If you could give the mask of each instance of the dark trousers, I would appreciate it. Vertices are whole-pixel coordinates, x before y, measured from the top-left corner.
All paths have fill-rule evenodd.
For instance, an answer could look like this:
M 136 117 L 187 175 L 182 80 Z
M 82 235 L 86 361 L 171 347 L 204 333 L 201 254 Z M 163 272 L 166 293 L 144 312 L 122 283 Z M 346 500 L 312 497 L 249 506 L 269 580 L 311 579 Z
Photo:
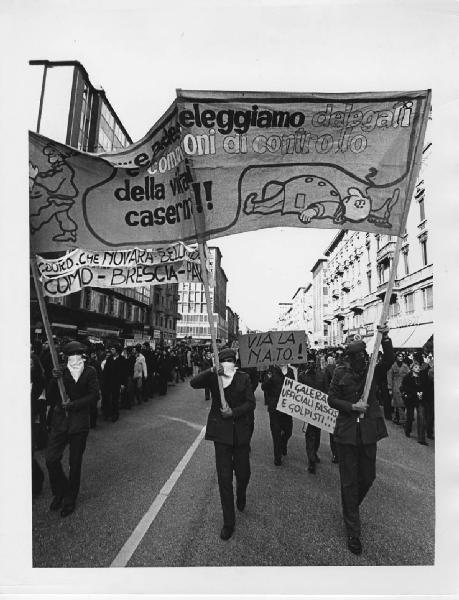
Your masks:
M 32 454 L 32 493 L 34 496 L 40 494 L 42 490 L 44 479 L 44 474 L 42 468 L 36 459 Z
M 414 411 L 416 407 L 416 415 L 417 435 L 418 441 L 425 441 L 426 434 L 425 415 L 425 411 L 424 406 L 420 404 L 421 405 L 416 406 L 412 405 L 407 406 L 406 411 L 406 416 L 405 431 L 408 435 L 411 433 L 414 416 Z
M 46 463 L 49 475 L 51 489 L 54 496 L 63 497 L 63 505 L 71 505 L 75 503 L 80 487 L 81 471 L 83 454 L 85 449 L 88 432 L 73 433 L 52 431 L 50 437 L 48 447 L 46 453 Z M 69 477 L 65 475 L 61 463 L 64 450 L 68 443 L 69 447 Z
M 293 420 L 291 416 L 277 410 L 269 411 L 270 427 L 273 441 L 274 459 L 279 460 L 285 451 L 286 453 L 288 441 L 292 435 L 293 425 Z
M 359 511 L 359 506 L 365 497 L 375 478 L 376 472 L 376 443 L 372 444 L 360 444 L 356 446 L 337 443 L 338 451 L 343 516 L 348 536 L 360 537 L 361 529 Z
M 159 394 L 162 396 L 167 394 L 168 384 L 168 375 L 162 372 L 159 376 L 158 386 L 159 388 Z
M 96 427 L 97 423 L 98 411 L 98 405 L 97 407 L 98 402 L 98 398 L 91 404 L 90 409 L 90 427 L 92 428 Z
M 308 423 L 305 435 L 306 452 L 309 464 L 311 465 L 316 462 L 317 454 L 320 444 L 321 433 L 321 429 Z
M 233 485 L 233 470 L 236 478 L 236 489 L 237 497 L 242 498 L 245 496 L 250 477 L 249 445 L 235 446 L 214 442 L 217 474 L 221 502 L 223 513 L 224 526 L 234 527 L 235 523 L 235 515 Z
M 337 445 L 335 441 L 334 442 L 334 438 L 333 434 L 329 434 L 330 446 L 331 452 L 333 457 L 337 456 Z
M 435 401 L 431 400 L 426 403 L 425 408 L 425 423 L 427 436 L 431 438 L 434 436 L 434 402 Z

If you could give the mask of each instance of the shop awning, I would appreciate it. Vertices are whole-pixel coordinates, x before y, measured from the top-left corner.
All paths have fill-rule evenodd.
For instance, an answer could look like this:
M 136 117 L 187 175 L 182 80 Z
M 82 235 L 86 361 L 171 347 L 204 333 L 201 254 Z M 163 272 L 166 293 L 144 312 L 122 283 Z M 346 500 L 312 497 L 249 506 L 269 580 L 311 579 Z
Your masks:
M 430 323 L 413 326 L 390 329 L 389 334 L 390 339 L 392 340 L 393 348 L 413 348 L 411 349 L 422 348 L 433 334 L 433 323 Z M 370 355 L 374 346 L 376 335 L 368 338 L 363 338 L 366 344 L 366 350 Z

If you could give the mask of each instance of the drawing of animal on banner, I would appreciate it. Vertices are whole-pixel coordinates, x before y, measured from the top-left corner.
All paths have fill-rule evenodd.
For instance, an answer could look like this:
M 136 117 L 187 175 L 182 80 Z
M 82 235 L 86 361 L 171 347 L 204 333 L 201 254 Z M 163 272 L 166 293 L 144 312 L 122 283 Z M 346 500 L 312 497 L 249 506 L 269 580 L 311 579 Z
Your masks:
M 261 193 L 253 190 L 245 195 L 243 211 L 246 215 L 297 214 L 300 222 L 304 224 L 327 219 L 335 225 L 344 226 L 348 223 L 362 223 L 366 221 L 379 227 L 388 229 L 392 228 L 391 215 L 400 198 L 400 188 L 389 185 L 379 188 L 371 184 L 371 179 L 376 174 L 372 170 L 365 181 L 337 169 L 334 174 L 333 166 L 326 167 L 308 164 L 303 167 L 303 173 L 284 179 L 269 178 L 261 187 Z M 263 177 L 267 178 L 269 168 L 263 167 Z M 295 170 L 297 173 L 300 165 L 295 165 Z M 273 170 L 280 174 L 274 165 Z
M 300 363 L 305 363 L 308 343 L 307 337 L 305 331 L 270 331 L 262 333 L 251 333 L 238 336 L 239 348 L 239 354 L 242 367 L 263 367 L 272 364 L 282 365 Z
M 334 433 L 338 411 L 329 406 L 327 400 L 327 394 L 321 391 L 298 382 L 286 377 L 280 394 L 278 403 L 276 409 L 306 423 L 311 424 L 330 433 Z

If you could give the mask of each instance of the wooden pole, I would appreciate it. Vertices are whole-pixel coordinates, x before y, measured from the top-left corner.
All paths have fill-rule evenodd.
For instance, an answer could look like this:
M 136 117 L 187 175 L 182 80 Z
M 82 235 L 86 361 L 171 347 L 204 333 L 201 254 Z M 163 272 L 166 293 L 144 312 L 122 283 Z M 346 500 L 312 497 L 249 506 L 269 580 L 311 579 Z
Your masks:
M 51 326 L 49 320 L 41 282 L 38 269 L 35 258 L 30 258 L 30 264 L 38 300 L 44 327 L 49 344 L 52 361 L 54 369 L 59 369 L 59 364 L 58 357 L 52 334 Z M 64 405 L 67 401 L 67 397 L 62 376 L 57 379 L 58 388 Z
M 210 295 L 209 282 L 206 257 L 207 257 L 207 246 L 205 241 L 203 242 L 198 242 L 202 275 L 206 301 L 206 305 L 213 351 L 214 355 L 214 365 L 218 371 L 219 366 L 218 349 L 216 339 L 216 333 L 213 320 L 213 313 Z M 221 376 L 217 375 L 219 387 L 222 409 L 227 409 L 228 407 L 224 394 L 224 390 Z

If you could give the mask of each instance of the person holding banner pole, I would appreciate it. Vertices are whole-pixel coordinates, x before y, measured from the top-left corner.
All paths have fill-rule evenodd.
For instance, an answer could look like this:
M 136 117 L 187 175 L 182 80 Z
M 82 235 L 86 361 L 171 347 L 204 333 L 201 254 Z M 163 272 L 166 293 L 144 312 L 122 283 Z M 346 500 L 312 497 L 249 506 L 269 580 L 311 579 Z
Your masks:
M 328 404 L 339 411 L 334 432 L 334 439 L 337 444 L 341 487 L 342 510 L 348 538 L 348 549 L 355 554 L 361 554 L 362 548 L 360 538 L 361 530 L 359 507 L 370 488 L 376 476 L 376 443 L 388 435 L 385 422 L 377 396 L 376 387 L 372 372 L 369 392 L 365 398 L 364 393 L 369 365 L 365 342 L 357 340 L 349 343 L 345 351 L 344 365 L 336 367 L 328 393 Z M 391 341 L 388 336 L 389 328 L 385 325 L 378 325 L 378 331 L 382 338 L 382 345 L 385 363 L 389 365 L 393 363 L 394 357 Z
M 236 369 L 236 352 L 228 348 L 221 351 L 219 357 L 220 363 L 218 368 L 215 366 L 200 373 L 191 379 L 190 384 L 194 389 L 210 388 L 212 402 L 207 422 L 205 438 L 214 442 L 217 475 L 223 515 L 223 527 L 220 534 L 221 539 L 228 540 L 233 534 L 235 527 L 235 519 L 233 481 L 233 470 L 236 478 L 236 506 L 241 513 L 246 506 L 246 492 L 250 477 L 250 453 L 249 448 L 252 432 L 252 415 L 255 408 L 255 398 L 251 385 L 249 375 Z M 222 408 L 222 399 L 220 395 L 220 384 L 224 389 L 224 396 L 226 407 Z

